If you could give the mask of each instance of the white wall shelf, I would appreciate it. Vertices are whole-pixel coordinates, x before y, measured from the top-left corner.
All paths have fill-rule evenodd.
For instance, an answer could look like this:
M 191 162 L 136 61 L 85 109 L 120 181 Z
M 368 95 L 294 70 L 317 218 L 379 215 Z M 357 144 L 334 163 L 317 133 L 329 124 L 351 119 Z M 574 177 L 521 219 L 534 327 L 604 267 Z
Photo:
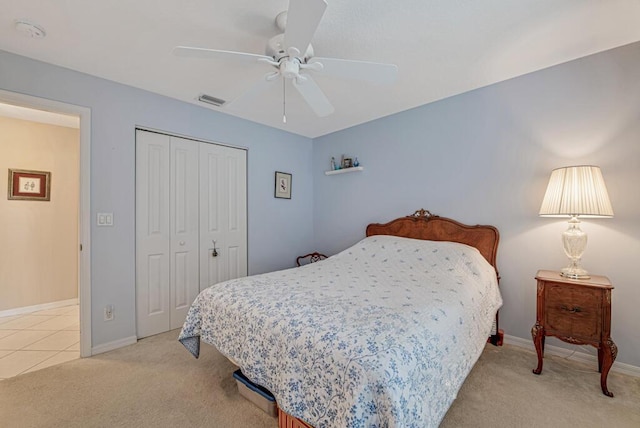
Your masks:
M 357 166 L 359 167 L 342 168 L 344 169 L 335 170 L 325 171 L 325 175 L 331 175 L 347 173 L 361 171 L 363 171 L 364 168 L 361 166 Z

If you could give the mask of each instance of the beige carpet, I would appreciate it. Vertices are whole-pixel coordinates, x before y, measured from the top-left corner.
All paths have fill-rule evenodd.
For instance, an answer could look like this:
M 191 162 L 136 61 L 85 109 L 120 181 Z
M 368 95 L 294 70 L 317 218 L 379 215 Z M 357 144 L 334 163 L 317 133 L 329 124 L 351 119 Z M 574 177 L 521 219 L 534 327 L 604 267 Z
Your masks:
M 199 361 L 195 359 L 176 341 L 178 330 L 141 340 L 134 345 L 90 358 L 73 361 L 0 382 L 0 427 L 259 427 L 277 428 L 277 422 L 238 394 L 232 374 L 235 368 L 212 347 L 204 344 Z M 547 357 L 542 376 L 532 375 L 531 370 L 536 364 L 535 354 L 517 347 L 506 346 L 498 348 L 488 345 L 480 360 L 465 383 L 441 427 L 640 427 L 640 379 L 611 373 L 608 384 L 616 398 L 609 398 L 600 393 L 598 374 L 595 368 L 558 358 Z

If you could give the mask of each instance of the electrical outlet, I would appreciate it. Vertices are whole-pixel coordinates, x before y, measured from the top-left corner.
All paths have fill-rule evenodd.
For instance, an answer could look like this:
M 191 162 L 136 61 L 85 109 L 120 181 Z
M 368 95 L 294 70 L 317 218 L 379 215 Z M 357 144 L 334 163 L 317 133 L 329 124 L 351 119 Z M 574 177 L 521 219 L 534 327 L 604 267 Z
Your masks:
M 114 306 L 112 305 L 106 305 L 104 309 L 104 321 L 110 321 L 114 319 Z

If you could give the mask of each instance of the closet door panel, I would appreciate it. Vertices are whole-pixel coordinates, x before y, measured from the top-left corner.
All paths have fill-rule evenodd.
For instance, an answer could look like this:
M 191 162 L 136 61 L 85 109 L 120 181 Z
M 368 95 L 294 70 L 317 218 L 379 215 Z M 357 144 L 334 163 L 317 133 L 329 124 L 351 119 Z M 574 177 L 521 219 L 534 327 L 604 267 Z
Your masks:
M 199 220 L 199 204 L 198 147 L 201 143 L 186 139 L 171 137 L 171 162 L 170 179 L 171 183 L 170 200 L 170 236 L 171 258 L 170 270 L 171 274 L 170 285 L 171 306 L 170 329 L 182 327 L 189 308 L 199 291 Z
M 225 165 L 224 172 L 226 176 L 226 191 L 227 207 L 225 211 L 226 217 L 225 243 L 226 251 L 229 256 L 227 260 L 227 279 L 232 279 L 247 276 L 247 224 L 246 175 L 246 151 L 224 147 L 225 153 Z
M 158 134 L 136 131 L 136 293 L 137 327 L 138 337 L 144 337 L 168 330 L 170 325 L 169 294 L 170 263 L 169 228 L 169 164 L 170 148 L 169 137 Z
M 200 148 L 200 178 L 201 194 L 200 203 L 201 245 L 200 249 L 201 261 L 200 289 L 202 290 L 216 283 L 247 275 L 246 200 L 246 151 L 212 144 L 202 144 Z
M 242 265 L 241 249 L 236 246 L 227 247 L 227 251 L 229 255 L 228 260 L 228 265 L 227 270 L 229 279 L 234 279 L 242 276 L 246 276 L 246 272 L 244 275 L 241 267 Z
M 161 315 L 165 311 L 166 301 L 164 294 L 166 283 L 165 278 L 167 272 L 165 260 L 167 259 L 160 254 L 150 254 L 147 258 L 146 269 L 147 267 L 146 276 L 147 278 L 145 291 L 147 298 L 143 301 L 146 305 L 145 311 L 148 316 Z
M 219 146 L 204 144 L 200 148 L 200 229 L 201 243 L 200 247 L 201 261 L 200 291 L 214 284 L 220 282 L 226 277 L 226 270 L 224 264 L 220 261 L 224 260 L 222 245 L 223 232 L 220 228 L 222 200 L 221 191 L 221 178 L 222 161 Z

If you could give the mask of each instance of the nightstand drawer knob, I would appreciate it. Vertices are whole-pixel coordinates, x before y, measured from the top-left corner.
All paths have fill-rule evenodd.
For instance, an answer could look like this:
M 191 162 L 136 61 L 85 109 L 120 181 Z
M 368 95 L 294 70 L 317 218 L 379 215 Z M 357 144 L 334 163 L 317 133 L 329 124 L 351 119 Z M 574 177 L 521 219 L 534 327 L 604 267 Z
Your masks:
M 564 305 L 559 309 L 564 310 L 570 313 L 578 313 L 582 311 L 583 310 L 579 307 L 575 307 L 571 309 L 570 309 L 566 306 Z

